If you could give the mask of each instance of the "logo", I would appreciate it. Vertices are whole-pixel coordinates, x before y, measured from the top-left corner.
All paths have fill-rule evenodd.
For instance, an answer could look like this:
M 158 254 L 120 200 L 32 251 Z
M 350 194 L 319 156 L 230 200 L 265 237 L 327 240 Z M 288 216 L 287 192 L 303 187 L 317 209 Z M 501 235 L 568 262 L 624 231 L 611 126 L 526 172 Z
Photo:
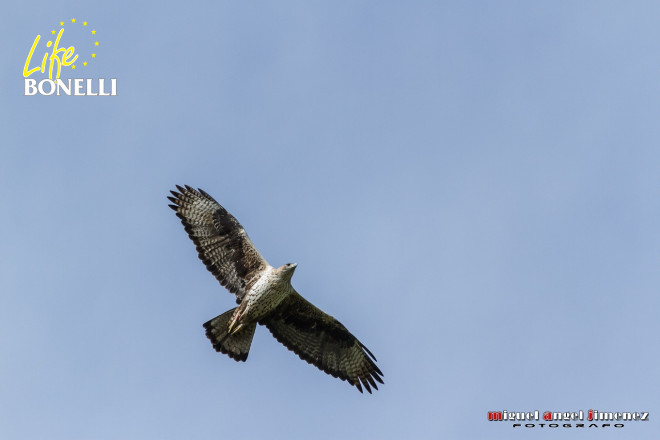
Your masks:
M 106 96 L 117 96 L 117 83 L 116 78 L 112 78 L 107 81 L 103 78 L 84 78 L 78 77 L 62 79 L 62 73 L 66 76 L 73 76 L 80 73 L 84 76 L 96 59 L 101 44 L 97 35 L 97 30 L 86 21 L 80 21 L 72 17 L 69 21 L 60 21 L 58 25 L 50 31 L 50 39 L 44 43 L 40 33 L 36 36 L 29 50 L 23 69 L 25 96 L 43 95 Z M 68 41 L 75 41 L 79 44 L 69 45 Z
M 634 411 L 626 412 L 612 412 L 590 409 L 586 411 L 581 410 L 573 412 L 557 412 L 547 411 L 541 412 L 538 410 L 528 412 L 502 411 L 490 411 L 486 414 L 489 421 L 512 421 L 512 428 L 584 428 L 588 429 L 593 428 L 623 428 L 627 422 L 649 421 L 649 412 Z

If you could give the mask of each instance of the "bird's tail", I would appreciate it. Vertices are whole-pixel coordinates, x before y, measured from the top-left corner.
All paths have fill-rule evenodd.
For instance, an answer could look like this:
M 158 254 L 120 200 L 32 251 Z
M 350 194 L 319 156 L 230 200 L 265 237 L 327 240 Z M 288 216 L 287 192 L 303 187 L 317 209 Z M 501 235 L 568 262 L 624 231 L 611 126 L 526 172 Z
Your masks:
M 206 335 L 213 345 L 215 350 L 226 354 L 233 359 L 237 361 L 245 361 L 247 358 L 257 323 L 245 325 L 237 332 L 232 334 L 228 333 L 229 322 L 236 308 L 234 308 L 210 320 L 203 325 L 206 330 Z

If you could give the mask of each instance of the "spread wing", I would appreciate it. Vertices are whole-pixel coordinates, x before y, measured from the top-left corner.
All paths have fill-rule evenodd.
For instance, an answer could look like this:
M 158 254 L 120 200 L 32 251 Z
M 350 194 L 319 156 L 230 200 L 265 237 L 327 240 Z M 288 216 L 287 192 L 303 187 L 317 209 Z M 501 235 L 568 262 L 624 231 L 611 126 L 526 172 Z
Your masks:
M 174 204 L 168 205 L 176 212 L 189 236 L 195 244 L 199 257 L 216 279 L 232 293 L 236 294 L 238 304 L 247 292 L 256 281 L 263 270 L 267 268 L 268 264 L 257 250 L 238 221 L 209 195 L 201 189 L 196 190 L 189 186 L 182 187 L 177 185 L 178 192 L 171 191 L 172 196 L 167 198 Z
M 322 311 L 294 292 L 285 299 L 273 312 L 259 322 L 268 328 L 275 338 L 302 359 L 335 377 L 345 380 L 362 392 L 362 385 L 371 394 L 371 387 L 378 390 L 376 382 L 383 383 L 381 370 L 374 363 L 376 359 L 371 352 L 336 319 Z

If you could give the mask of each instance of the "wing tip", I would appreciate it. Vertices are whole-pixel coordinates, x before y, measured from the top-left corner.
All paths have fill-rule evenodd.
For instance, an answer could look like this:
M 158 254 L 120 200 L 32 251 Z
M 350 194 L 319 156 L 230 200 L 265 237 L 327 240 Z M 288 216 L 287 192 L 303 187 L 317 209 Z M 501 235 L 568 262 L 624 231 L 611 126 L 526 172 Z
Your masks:
M 260 324 L 266 325 L 273 337 L 290 351 L 309 364 L 314 366 L 325 373 L 346 382 L 355 387 L 360 393 L 364 394 L 365 389 L 369 394 L 373 394 L 371 389 L 378 390 L 376 382 L 385 383 L 380 376 L 384 375 L 368 356 L 363 357 L 368 363 L 363 366 L 365 368 L 355 375 L 348 375 L 341 371 L 332 370 L 303 352 L 295 349 L 295 346 L 266 323 L 260 321 Z

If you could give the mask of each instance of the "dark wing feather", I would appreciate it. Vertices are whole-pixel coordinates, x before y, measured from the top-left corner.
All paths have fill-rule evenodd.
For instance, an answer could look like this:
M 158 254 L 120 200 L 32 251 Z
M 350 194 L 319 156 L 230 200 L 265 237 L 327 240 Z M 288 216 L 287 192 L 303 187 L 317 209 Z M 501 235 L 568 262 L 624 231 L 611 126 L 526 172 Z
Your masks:
M 314 306 L 297 293 L 289 295 L 269 316 L 259 322 L 267 327 L 276 339 L 304 360 L 331 375 L 356 386 L 361 393 L 363 385 L 370 394 L 372 388 L 377 389 L 376 381 L 383 383 L 381 370 L 374 364 L 376 360 L 372 353 L 337 320 Z
M 171 191 L 172 197 L 167 198 L 174 204 L 168 205 L 176 212 L 189 236 L 195 244 L 199 257 L 220 283 L 237 296 L 238 304 L 268 264 L 259 253 L 238 221 L 209 195 L 201 189 L 197 190 L 189 186 L 182 187 L 177 185 L 178 192 Z

